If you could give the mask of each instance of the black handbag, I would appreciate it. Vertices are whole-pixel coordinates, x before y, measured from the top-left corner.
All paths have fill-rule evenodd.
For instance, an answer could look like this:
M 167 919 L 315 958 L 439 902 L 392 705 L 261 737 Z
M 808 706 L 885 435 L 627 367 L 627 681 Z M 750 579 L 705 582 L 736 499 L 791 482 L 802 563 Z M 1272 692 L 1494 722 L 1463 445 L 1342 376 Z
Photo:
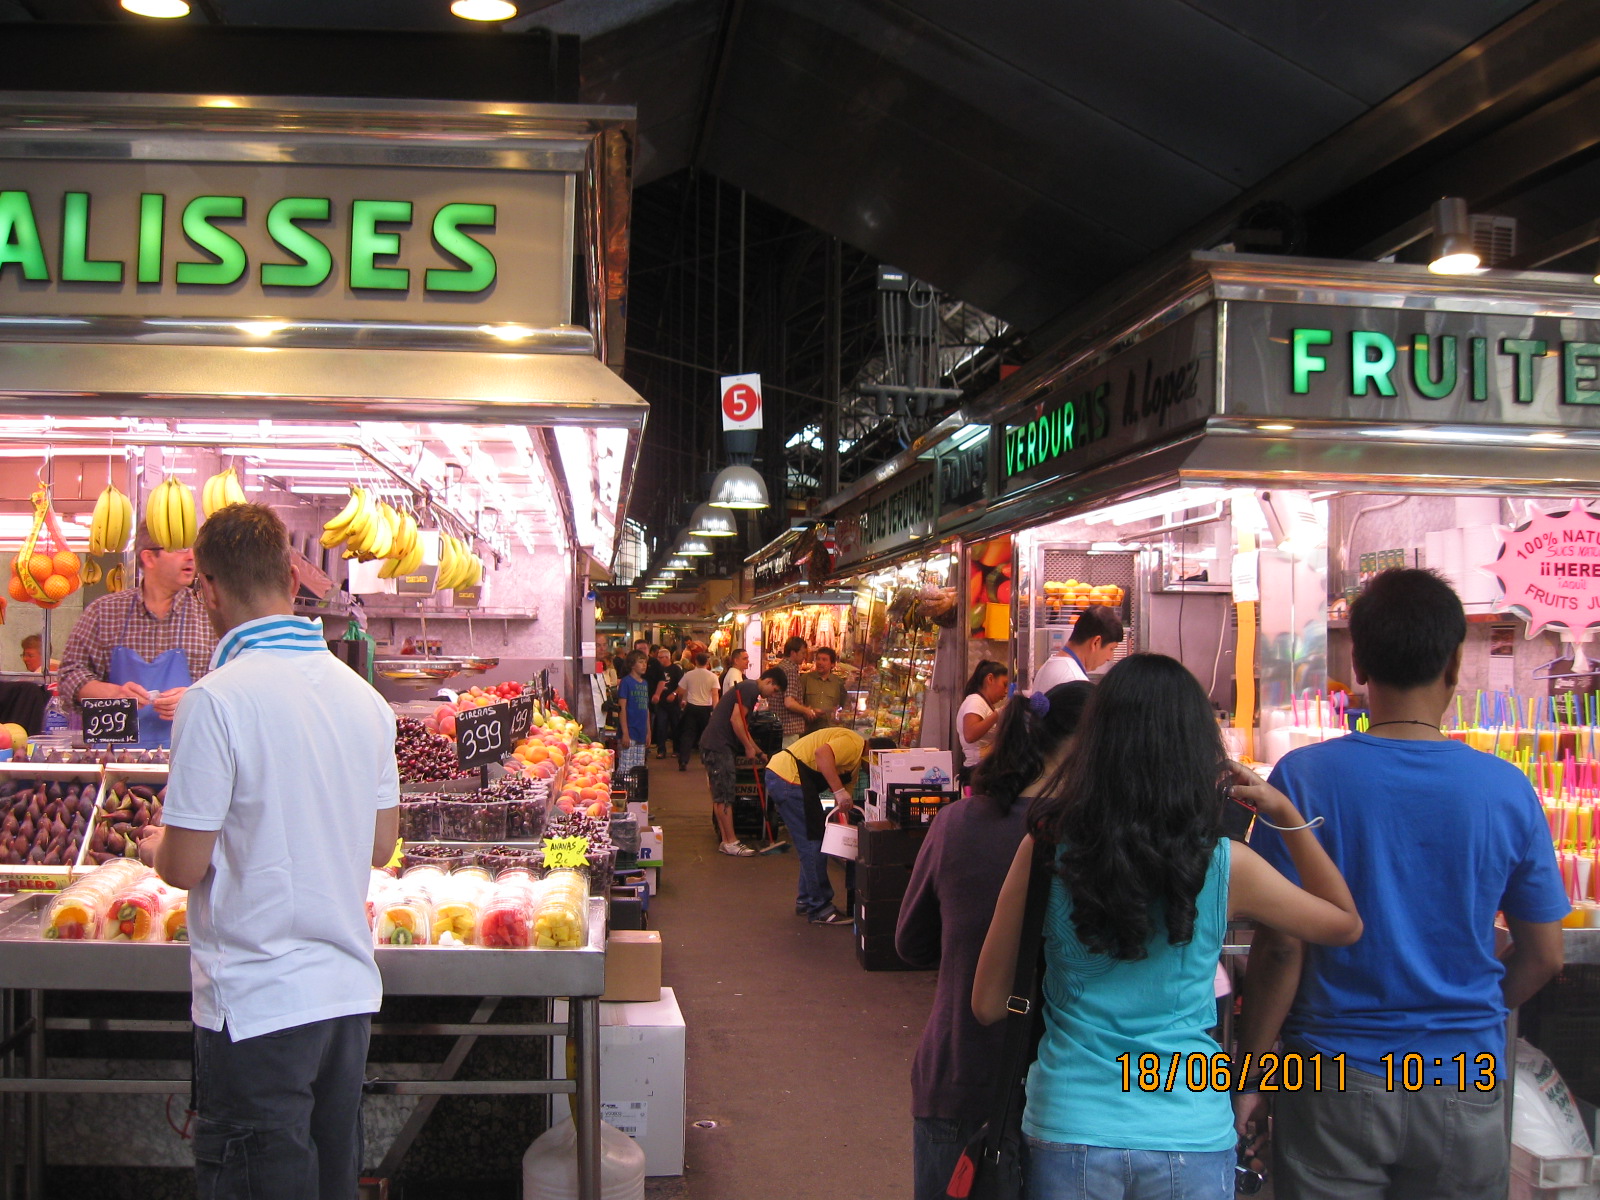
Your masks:
M 965 1146 L 945 1190 L 948 1200 L 1020 1200 L 1024 1194 L 1021 1121 L 1025 1100 L 1026 1077 L 1044 1029 L 1039 1007 L 1042 972 L 1043 926 L 1053 868 L 1053 847 L 1036 839 L 1018 950 L 1013 991 L 1007 1002 L 1006 1037 L 990 1108 L 991 1116 Z

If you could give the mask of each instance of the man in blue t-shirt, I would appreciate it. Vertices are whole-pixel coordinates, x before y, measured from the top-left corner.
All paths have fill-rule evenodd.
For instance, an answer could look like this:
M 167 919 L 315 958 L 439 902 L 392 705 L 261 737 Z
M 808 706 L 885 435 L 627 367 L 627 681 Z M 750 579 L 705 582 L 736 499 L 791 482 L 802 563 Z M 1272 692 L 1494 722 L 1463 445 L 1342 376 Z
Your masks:
M 1290 1092 L 1297 1071 L 1282 1070 L 1272 1099 L 1278 1200 L 1340 1200 L 1447 1196 L 1457 1200 L 1504 1200 L 1509 1158 L 1504 1106 L 1513 1065 L 1505 1060 L 1507 1012 L 1533 996 L 1562 967 L 1561 919 L 1570 911 L 1541 806 L 1523 773 L 1511 764 L 1446 738 L 1438 726 L 1456 690 L 1466 629 L 1463 607 L 1452 589 L 1432 572 L 1406 569 L 1380 573 L 1350 607 L 1354 678 L 1368 690 L 1371 730 L 1296 750 L 1281 759 L 1269 780 L 1295 802 L 1348 882 L 1366 927 L 1362 939 L 1345 948 L 1310 946 L 1264 928 L 1255 934 L 1244 992 L 1242 1049 L 1258 1064 L 1282 1031 L 1284 1055 L 1301 1055 L 1305 1086 Z M 1250 844 L 1290 879 L 1298 879 L 1281 838 L 1258 819 Z M 1239 1128 L 1264 1129 L 1264 1096 L 1247 1092 L 1235 1096 Z M 1514 943 L 1508 954 L 1496 959 L 1495 913 L 1503 912 Z M 1312 1090 L 1313 1067 L 1320 1066 L 1321 1090 Z
M 645 763 L 646 750 L 650 742 L 651 688 L 646 676 L 649 657 L 644 651 L 635 649 L 629 657 L 629 673 L 619 683 L 619 751 L 618 760 L 619 774 Z

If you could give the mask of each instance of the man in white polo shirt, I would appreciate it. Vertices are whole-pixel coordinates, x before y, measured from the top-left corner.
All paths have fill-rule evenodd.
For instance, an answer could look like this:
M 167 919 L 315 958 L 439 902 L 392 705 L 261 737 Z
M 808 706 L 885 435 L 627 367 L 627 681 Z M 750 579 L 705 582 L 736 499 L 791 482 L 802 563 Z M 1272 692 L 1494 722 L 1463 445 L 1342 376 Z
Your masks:
M 205 1200 L 286 1197 L 353 1200 L 361 1165 L 360 1107 L 371 1015 L 380 1006 L 382 989 L 364 909 L 369 867 L 386 864 L 396 843 L 398 790 L 393 714 L 377 692 L 328 651 L 319 623 L 291 615 L 297 582 L 284 525 L 266 506 L 236 505 L 219 510 L 202 525 L 193 550 L 203 604 L 220 638 L 208 674 L 186 692 L 176 713 L 163 829 L 146 838 L 139 850 L 169 884 L 188 889 L 197 1122 L 194 1140 L 199 1195 Z

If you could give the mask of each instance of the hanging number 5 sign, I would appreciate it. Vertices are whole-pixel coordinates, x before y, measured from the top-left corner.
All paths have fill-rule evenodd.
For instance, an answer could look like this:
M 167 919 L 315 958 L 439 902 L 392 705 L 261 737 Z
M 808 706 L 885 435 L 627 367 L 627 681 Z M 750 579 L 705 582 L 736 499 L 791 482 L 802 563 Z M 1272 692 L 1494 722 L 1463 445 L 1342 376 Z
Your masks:
M 763 428 L 761 378 L 759 374 L 745 374 L 721 378 L 721 391 L 722 429 L 727 430 L 757 430 Z
M 84 698 L 81 702 L 83 714 L 83 737 L 86 744 L 127 744 L 137 742 L 139 737 L 137 703 L 133 698 L 121 697 L 117 698 Z
M 456 721 L 456 732 L 458 763 L 463 768 L 477 767 L 500 762 L 502 756 L 510 747 L 510 706 L 503 704 L 496 704 L 458 713 Z

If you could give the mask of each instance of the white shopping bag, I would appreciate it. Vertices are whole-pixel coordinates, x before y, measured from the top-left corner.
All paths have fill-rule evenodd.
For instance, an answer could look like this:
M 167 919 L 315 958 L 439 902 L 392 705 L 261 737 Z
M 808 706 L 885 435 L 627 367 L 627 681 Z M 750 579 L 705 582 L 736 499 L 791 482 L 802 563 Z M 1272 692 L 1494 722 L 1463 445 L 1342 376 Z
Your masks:
M 841 812 L 832 813 L 825 825 L 821 848 L 823 854 L 854 861 L 858 856 L 858 827 L 843 819 L 846 815 Z

